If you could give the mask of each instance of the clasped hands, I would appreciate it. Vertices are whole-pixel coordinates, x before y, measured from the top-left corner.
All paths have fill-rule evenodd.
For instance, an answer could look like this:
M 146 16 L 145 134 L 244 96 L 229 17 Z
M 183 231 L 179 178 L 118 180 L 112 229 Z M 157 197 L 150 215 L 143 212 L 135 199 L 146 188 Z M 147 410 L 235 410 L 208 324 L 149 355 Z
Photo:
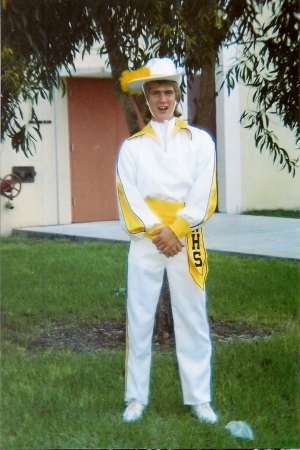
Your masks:
M 160 253 L 164 254 L 167 258 L 176 256 L 180 252 L 181 252 L 184 245 L 180 242 L 175 234 L 170 227 L 166 226 L 158 229 L 151 233 L 151 235 L 156 237 L 151 241 L 156 247 Z

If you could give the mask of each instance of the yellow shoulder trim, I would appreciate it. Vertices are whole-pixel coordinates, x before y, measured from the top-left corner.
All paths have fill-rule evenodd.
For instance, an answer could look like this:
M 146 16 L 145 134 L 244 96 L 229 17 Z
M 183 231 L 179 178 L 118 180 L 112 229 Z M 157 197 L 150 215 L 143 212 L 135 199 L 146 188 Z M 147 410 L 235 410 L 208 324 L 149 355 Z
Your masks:
M 130 140 L 137 137 L 141 136 L 146 135 L 151 137 L 157 141 L 158 141 L 158 139 L 155 133 L 151 127 L 150 122 L 140 131 L 127 139 Z
M 176 132 L 181 129 L 185 129 L 189 132 L 192 140 L 192 132 L 189 126 L 184 121 L 179 118 L 176 118 L 175 126 L 172 131 L 172 134 L 176 133 Z

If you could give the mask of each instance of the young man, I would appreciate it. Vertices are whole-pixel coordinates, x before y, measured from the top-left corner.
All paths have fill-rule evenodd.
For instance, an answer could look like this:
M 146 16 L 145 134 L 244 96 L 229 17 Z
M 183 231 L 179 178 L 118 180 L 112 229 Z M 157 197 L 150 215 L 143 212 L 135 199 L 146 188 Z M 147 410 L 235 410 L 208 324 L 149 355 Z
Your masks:
M 206 253 L 204 247 L 201 227 L 214 211 L 216 203 L 214 142 L 206 132 L 187 125 L 178 118 L 177 104 L 180 100 L 179 86 L 183 73 L 181 69 L 176 69 L 172 61 L 166 58 L 160 59 L 154 58 L 143 68 L 133 72 L 126 71 L 121 77 L 121 84 L 124 91 L 144 93 L 152 119 L 143 130 L 125 141 L 121 147 L 117 167 L 117 185 L 121 224 L 131 238 L 128 265 L 127 332 L 126 390 L 125 399 L 127 405 L 122 419 L 128 423 L 139 419 L 148 403 L 151 359 L 151 346 L 155 315 L 165 268 L 168 276 L 176 343 L 176 349 L 184 403 L 191 406 L 193 414 L 200 420 L 210 423 L 217 423 L 217 416 L 211 408 L 211 343 L 206 313 L 205 282 L 207 271 Z

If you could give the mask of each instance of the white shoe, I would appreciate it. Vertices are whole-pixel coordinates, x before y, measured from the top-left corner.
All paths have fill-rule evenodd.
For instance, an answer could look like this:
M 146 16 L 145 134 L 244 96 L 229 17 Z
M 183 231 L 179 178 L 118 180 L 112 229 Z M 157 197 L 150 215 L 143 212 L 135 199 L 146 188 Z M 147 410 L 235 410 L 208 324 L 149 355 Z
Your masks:
M 145 405 L 141 404 L 138 400 L 131 400 L 133 401 L 129 401 L 125 410 L 122 417 L 125 422 L 133 422 L 137 420 L 141 417 L 143 412 L 145 408 Z
M 204 404 L 194 405 L 191 407 L 193 415 L 195 415 L 198 420 L 212 424 L 216 423 L 218 422 L 218 418 L 214 411 L 212 409 L 209 403 L 202 403 Z

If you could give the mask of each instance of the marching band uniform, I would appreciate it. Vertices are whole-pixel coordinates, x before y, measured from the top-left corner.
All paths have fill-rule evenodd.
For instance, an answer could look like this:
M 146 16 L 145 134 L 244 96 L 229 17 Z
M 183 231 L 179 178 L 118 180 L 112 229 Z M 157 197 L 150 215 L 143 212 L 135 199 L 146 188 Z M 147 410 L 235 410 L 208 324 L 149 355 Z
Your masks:
M 151 121 L 143 130 L 125 141 L 121 148 L 117 165 L 117 188 L 120 220 L 123 227 L 131 239 L 128 261 L 127 300 L 127 348 L 125 401 L 129 404 L 140 405 L 141 411 L 132 420 L 139 418 L 144 408 L 148 404 L 151 358 L 151 346 L 155 314 L 162 284 L 164 270 L 167 270 L 170 293 L 176 343 L 176 349 L 184 403 L 195 408 L 199 405 L 208 404 L 211 400 L 211 343 L 206 312 L 205 283 L 208 268 L 201 227 L 214 211 L 216 204 L 215 154 L 213 141 L 205 131 L 189 126 L 178 118 L 173 117 L 165 122 Z M 174 257 L 168 258 L 153 245 L 151 232 L 163 226 L 169 226 L 185 248 Z M 214 417 L 210 416 L 206 421 L 213 423 L 218 419 Z

